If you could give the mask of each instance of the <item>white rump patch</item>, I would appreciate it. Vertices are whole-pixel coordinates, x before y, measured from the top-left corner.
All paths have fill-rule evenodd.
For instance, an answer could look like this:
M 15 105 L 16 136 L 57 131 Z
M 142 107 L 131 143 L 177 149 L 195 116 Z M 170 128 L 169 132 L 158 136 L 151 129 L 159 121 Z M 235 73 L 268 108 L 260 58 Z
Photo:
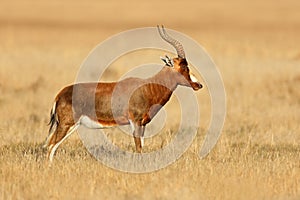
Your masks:
M 79 118 L 81 119 L 79 120 L 81 125 L 83 125 L 88 128 L 94 129 L 98 129 L 105 128 L 105 126 L 98 122 L 91 119 L 87 116 L 83 116 Z
M 199 82 L 197 78 L 192 74 L 190 74 L 191 81 L 194 82 Z

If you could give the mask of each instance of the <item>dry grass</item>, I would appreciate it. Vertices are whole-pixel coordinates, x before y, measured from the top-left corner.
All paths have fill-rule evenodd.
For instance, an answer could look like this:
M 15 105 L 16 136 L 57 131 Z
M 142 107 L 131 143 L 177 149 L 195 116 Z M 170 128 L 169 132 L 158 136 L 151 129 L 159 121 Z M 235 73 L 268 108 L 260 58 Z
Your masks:
M 125 5 L 117 1 L 95 2 L 87 5 L 78 1 L 24 2 L 1 2 L 0 13 L 0 158 L 0 199 L 171 199 L 300 199 L 300 193 L 300 73 L 300 37 L 300 26 L 299 1 L 291 0 L 282 2 L 264 1 L 251 2 L 233 0 L 229 2 L 176 1 L 171 4 L 158 1 L 141 4 L 136 1 L 131 1 Z M 53 165 L 49 167 L 45 159 L 45 155 L 40 145 L 46 138 L 48 117 L 54 96 L 61 87 L 74 81 L 78 69 L 82 61 L 93 47 L 111 35 L 130 28 L 154 25 L 161 22 L 169 27 L 186 33 L 203 45 L 215 60 L 223 77 L 227 94 L 227 117 L 223 133 L 214 151 L 205 159 L 199 160 L 197 154 L 203 140 L 203 134 L 210 116 L 207 90 L 199 91 L 202 119 L 198 135 L 189 150 L 176 162 L 164 169 L 148 174 L 132 174 L 116 171 L 101 164 L 88 154 L 76 135 L 64 143 L 58 151 Z M 169 120 L 164 130 L 156 137 L 146 140 L 146 148 L 150 151 L 164 144 L 172 134 L 177 122 Z M 111 139 L 125 148 L 132 150 L 134 144 L 130 138 L 120 136 L 112 129 Z M 174 98 L 166 110 L 173 112 L 178 109 Z M 111 71 L 109 75 L 112 80 L 121 74 L 117 71 Z M 133 4 L 138 7 L 132 11 Z

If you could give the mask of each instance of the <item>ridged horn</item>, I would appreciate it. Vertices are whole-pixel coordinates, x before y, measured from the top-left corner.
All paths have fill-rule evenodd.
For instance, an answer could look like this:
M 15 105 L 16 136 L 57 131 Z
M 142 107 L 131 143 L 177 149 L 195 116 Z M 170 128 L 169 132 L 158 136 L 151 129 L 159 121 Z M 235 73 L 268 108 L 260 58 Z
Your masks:
M 162 38 L 163 39 L 170 44 L 176 49 L 178 57 L 183 58 L 185 58 L 185 54 L 182 44 L 178 41 L 171 37 L 167 34 L 163 25 L 162 24 L 161 29 L 158 24 L 157 26 L 158 30 L 159 33 Z

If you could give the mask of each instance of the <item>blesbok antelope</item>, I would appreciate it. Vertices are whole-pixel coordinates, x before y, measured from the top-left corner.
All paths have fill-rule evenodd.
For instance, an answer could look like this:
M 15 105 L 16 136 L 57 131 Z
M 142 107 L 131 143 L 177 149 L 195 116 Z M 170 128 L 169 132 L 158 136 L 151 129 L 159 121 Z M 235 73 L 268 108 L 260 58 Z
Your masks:
M 81 125 L 94 129 L 98 129 L 121 125 L 131 125 L 133 132 L 133 136 L 137 152 L 141 153 L 143 142 L 145 127 L 157 113 L 169 100 L 174 90 L 179 85 L 190 87 L 194 90 L 199 90 L 202 86 L 190 72 L 183 47 L 180 42 L 174 39 L 167 34 L 163 26 L 160 28 L 158 25 L 158 31 L 162 39 L 169 43 L 176 49 L 178 57 L 171 59 L 167 56 L 161 59 L 165 62 L 165 66 L 156 74 L 150 78 L 144 79 L 130 77 L 118 82 L 103 82 L 81 83 L 74 84 L 66 87 L 61 90 L 56 97 L 50 115 L 50 123 L 49 133 L 45 145 L 48 149 L 48 158 L 52 161 L 56 150 L 62 142 L 66 139 Z

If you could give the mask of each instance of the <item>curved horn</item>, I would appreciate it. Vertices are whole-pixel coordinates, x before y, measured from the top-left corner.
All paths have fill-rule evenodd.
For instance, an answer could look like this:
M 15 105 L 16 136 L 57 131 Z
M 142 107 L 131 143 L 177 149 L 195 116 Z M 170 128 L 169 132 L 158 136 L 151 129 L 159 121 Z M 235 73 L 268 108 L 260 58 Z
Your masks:
M 165 30 L 163 25 L 161 26 L 161 30 L 159 26 L 160 25 L 157 25 L 158 31 L 160 35 L 162 38 L 163 39 L 170 44 L 176 49 L 178 57 L 183 58 L 185 58 L 185 54 L 182 44 L 178 41 L 168 35 Z

